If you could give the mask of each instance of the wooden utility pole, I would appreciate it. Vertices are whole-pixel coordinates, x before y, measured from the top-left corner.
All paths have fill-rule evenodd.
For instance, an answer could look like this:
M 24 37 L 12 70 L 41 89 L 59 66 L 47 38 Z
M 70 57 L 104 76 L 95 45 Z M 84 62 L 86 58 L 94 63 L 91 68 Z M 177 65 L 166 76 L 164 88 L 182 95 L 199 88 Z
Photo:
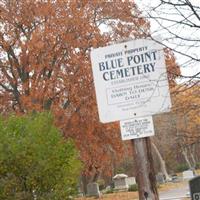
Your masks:
M 157 191 L 155 173 L 153 165 L 153 160 L 151 148 L 151 142 L 149 137 L 144 137 L 146 138 L 142 138 L 131 140 L 133 145 L 135 156 L 134 156 L 136 164 L 137 173 L 136 178 L 138 185 L 139 196 L 139 200 L 159 200 L 158 192 Z
M 134 147 L 136 164 L 137 166 L 137 180 L 139 188 L 139 200 L 159 200 L 156 184 L 155 172 L 154 172 L 150 138 L 147 137 L 154 135 L 152 116 L 146 116 L 150 113 L 152 115 L 158 113 L 165 112 L 171 107 L 170 94 L 168 84 L 166 67 L 163 47 L 152 40 L 146 39 L 140 39 L 138 40 L 130 41 L 92 50 L 91 53 L 91 60 L 98 106 L 100 121 L 104 123 L 119 121 L 123 140 L 132 140 Z M 154 92 L 159 90 L 159 95 L 154 96 Z M 157 79 L 158 84 L 152 84 Z M 141 119 L 134 119 L 136 116 Z M 149 117 L 144 119 L 144 116 Z

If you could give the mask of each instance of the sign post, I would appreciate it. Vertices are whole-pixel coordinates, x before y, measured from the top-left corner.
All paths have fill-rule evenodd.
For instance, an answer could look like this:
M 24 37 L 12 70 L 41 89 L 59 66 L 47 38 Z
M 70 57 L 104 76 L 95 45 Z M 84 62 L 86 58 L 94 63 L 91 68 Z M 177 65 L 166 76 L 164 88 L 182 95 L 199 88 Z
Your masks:
M 142 200 L 159 200 L 158 192 L 157 191 L 155 173 L 153 165 L 153 160 L 152 155 L 150 138 L 148 137 L 144 137 L 146 138 L 132 139 L 131 141 L 133 145 L 134 149 L 134 153 L 135 157 L 134 158 L 136 162 L 136 166 L 137 174 L 136 179 L 138 184 L 139 192 L 139 199 Z
M 154 134 L 152 122 L 152 118 L 140 118 L 142 117 L 169 111 L 171 104 L 166 69 L 164 55 L 162 48 L 162 46 L 151 40 L 145 39 L 140 39 L 91 50 L 91 60 L 98 107 L 100 122 L 105 123 L 119 121 L 121 126 L 122 140 L 131 139 L 135 152 L 135 158 L 137 165 L 137 180 L 139 187 L 139 200 L 159 200 L 158 196 L 152 156 L 150 138 L 147 138 Z
M 154 130 L 153 121 L 152 117 L 148 116 L 150 117 L 143 117 L 120 121 L 120 124 L 122 140 L 127 140 L 131 139 L 134 151 L 134 158 L 136 162 L 137 175 L 136 179 L 138 183 L 139 189 L 139 199 L 142 200 L 151 199 L 158 200 L 158 195 L 156 185 L 155 173 L 154 171 L 152 154 L 151 147 L 151 142 L 149 136 L 153 136 L 154 134 Z

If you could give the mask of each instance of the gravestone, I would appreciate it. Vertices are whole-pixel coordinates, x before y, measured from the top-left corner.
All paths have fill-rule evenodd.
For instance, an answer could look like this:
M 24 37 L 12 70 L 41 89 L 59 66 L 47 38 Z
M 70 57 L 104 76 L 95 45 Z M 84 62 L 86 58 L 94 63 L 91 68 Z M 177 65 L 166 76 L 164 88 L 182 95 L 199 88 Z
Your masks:
M 96 183 L 89 183 L 87 186 L 87 196 L 91 196 L 100 197 L 100 193 L 98 184 Z
M 173 174 L 171 177 L 171 181 L 174 183 L 180 182 L 182 179 L 183 178 L 178 177 L 177 174 Z
M 126 184 L 127 182 L 128 186 L 136 184 L 136 180 L 135 177 L 127 177 L 126 180 Z
M 81 190 L 80 186 L 78 186 L 78 197 L 83 197 L 84 195 L 82 191 Z
M 128 176 L 124 174 L 118 174 L 113 177 L 114 184 L 114 188 L 117 190 L 128 190 L 128 185 L 126 179 Z
M 189 179 L 194 178 L 194 174 L 192 170 L 186 170 L 188 171 L 184 171 L 183 174 L 183 179 Z
M 110 191 L 111 190 L 111 186 L 107 186 L 105 189 L 105 191 Z
M 198 176 L 194 178 L 189 181 L 190 190 L 191 198 L 193 200 L 200 200 L 200 176 Z
M 157 183 L 161 184 L 165 183 L 165 179 L 163 174 L 162 173 L 158 173 L 156 176 L 156 179 Z

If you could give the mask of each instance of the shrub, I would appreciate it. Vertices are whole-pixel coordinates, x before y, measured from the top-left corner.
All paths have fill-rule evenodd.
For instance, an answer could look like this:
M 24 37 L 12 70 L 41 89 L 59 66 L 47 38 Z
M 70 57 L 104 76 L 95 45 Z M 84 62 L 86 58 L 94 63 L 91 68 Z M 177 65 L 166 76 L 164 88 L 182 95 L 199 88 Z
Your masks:
M 197 162 L 196 165 L 196 169 L 200 169 L 200 162 Z
M 180 163 L 182 164 L 178 164 L 176 168 L 176 172 L 182 172 L 189 169 L 188 165 L 185 163 Z
M 128 191 L 137 191 L 138 189 L 138 185 L 137 184 L 133 184 L 129 186 Z
M 7 119 L 0 118 L 0 195 L 0 199 L 5 200 L 64 200 L 70 199 L 74 195 L 76 194 L 77 180 L 78 175 L 80 174 L 81 164 L 78 158 L 78 154 L 72 141 L 71 140 L 65 141 L 57 128 L 53 124 L 53 118 L 48 112 L 20 117 L 12 116 Z
M 99 186 L 99 189 L 102 190 L 105 188 L 105 183 L 104 179 L 98 179 L 97 182 Z
M 114 189 L 112 188 L 108 189 L 110 190 L 106 190 L 105 194 L 107 194 L 114 193 Z

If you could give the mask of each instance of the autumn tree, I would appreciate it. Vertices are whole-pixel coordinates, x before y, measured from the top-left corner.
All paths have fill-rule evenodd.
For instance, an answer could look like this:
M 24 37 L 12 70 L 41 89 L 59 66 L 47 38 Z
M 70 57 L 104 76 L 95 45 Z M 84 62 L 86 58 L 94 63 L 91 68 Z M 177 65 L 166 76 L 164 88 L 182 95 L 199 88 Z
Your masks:
M 200 26 L 200 11 L 199 2 L 187 0 L 177 0 L 173 1 L 167 0 L 160 0 L 149 4 L 146 2 L 141 2 L 143 10 L 143 17 L 154 23 L 154 29 L 152 29 L 150 37 L 154 40 L 161 44 L 176 55 L 178 57 L 179 65 L 182 69 L 187 68 L 191 75 L 183 75 L 173 70 L 169 70 L 169 77 L 178 76 L 180 81 L 186 84 L 177 86 L 176 82 L 174 82 L 172 86 L 176 86 L 171 92 L 173 101 L 173 111 L 175 112 L 169 114 L 172 120 L 168 120 L 164 126 L 162 126 L 163 130 L 169 134 L 169 128 L 170 126 L 172 131 L 170 134 L 175 140 L 171 141 L 170 148 L 175 148 L 184 155 L 185 159 L 190 167 L 195 163 L 193 157 L 197 151 L 199 141 L 197 131 L 198 124 L 197 119 L 199 115 L 198 103 L 199 99 L 197 89 L 199 85 L 200 74 L 198 65 L 200 61 L 198 51 L 200 39 L 198 33 Z M 164 133 L 161 137 L 165 138 Z M 158 115 L 155 119 L 158 120 Z M 164 121 L 162 118 L 160 121 Z M 159 139 L 157 142 L 160 143 Z
M 199 85 L 197 81 L 192 84 L 184 85 L 186 84 L 177 85 L 171 90 L 173 107 L 171 112 L 160 115 L 154 117 L 156 137 L 153 139 L 159 148 L 160 153 L 162 154 L 167 166 L 170 171 L 175 171 L 179 167 L 181 163 L 185 163 L 188 168 L 194 169 L 197 165 L 199 161 L 198 157 L 199 147 L 199 100 L 200 102 L 199 93 Z M 173 154 L 171 153 L 173 148 Z
M 161 155 L 161 159 L 156 154 L 154 155 L 155 159 L 156 166 L 157 171 L 164 173 L 162 169 L 162 159 L 164 162 L 166 167 L 166 171 L 170 174 L 175 172 L 177 167 L 179 163 L 179 159 L 178 161 L 177 158 L 180 154 L 179 148 L 177 144 L 177 139 L 176 134 L 177 136 L 176 118 L 174 114 L 171 112 L 167 112 L 169 113 L 164 113 L 157 115 L 155 115 L 153 119 L 154 119 L 155 137 L 153 138 L 153 142 Z M 172 152 L 173 149 L 173 154 Z M 160 159 L 161 161 L 159 162 Z
M 84 175 L 90 173 L 90 181 L 95 181 L 102 172 L 111 172 L 114 167 L 114 163 L 119 161 L 124 157 L 122 156 L 124 147 L 121 141 L 117 123 L 103 125 L 99 123 L 96 105 L 89 53 L 91 49 L 107 45 L 128 38 L 130 39 L 145 38 L 150 36 L 150 25 L 148 21 L 141 17 L 141 13 L 134 2 L 128 1 L 113 1 L 115 2 L 82 0 L 72 1 L 65 0 L 63 1 L 14 1 L 2 0 L 0 4 L 0 107 L 1 113 L 7 113 L 14 112 L 18 114 L 22 114 L 34 111 L 51 110 L 55 117 L 55 122 L 62 131 L 66 138 L 70 137 L 74 139 L 81 153 L 81 157 L 85 164 L 85 171 Z M 166 49 L 166 60 L 169 72 L 173 71 L 173 75 L 169 76 L 170 84 L 174 85 L 174 79 L 179 72 L 173 53 Z
M 119 137 L 118 124 L 103 125 L 99 123 L 96 106 L 89 53 L 92 48 L 103 46 L 120 39 L 129 37 L 136 38 L 140 38 L 148 36 L 149 24 L 146 20 L 133 18 L 139 16 L 140 12 L 134 2 L 122 1 L 109 2 L 105 1 L 89 1 L 85 0 L 77 1 L 33 1 L 29 0 L 25 1 L 13 1 L 3 0 L 0 4 L 0 99 L 0 109 L 2 113 L 7 113 L 14 112 L 18 114 L 22 114 L 34 111 L 51 110 L 54 115 L 57 126 L 62 129 L 64 136 L 74 138 L 76 144 L 79 148 L 87 170 L 96 176 L 101 170 L 106 169 L 110 164 L 110 158 L 114 156 L 120 158 L 123 147 Z M 138 25 L 144 28 L 145 34 L 137 29 Z
M 189 168 L 195 168 L 197 163 L 196 150 L 200 141 L 199 127 L 200 123 L 200 113 L 199 115 L 200 108 L 199 104 L 200 100 L 199 88 L 199 84 L 200 83 L 196 82 L 196 85 L 192 84 L 187 86 L 183 85 L 178 87 L 176 91 L 177 92 L 175 98 L 175 106 L 173 110 L 176 116 L 177 126 L 177 138 L 179 146 L 187 164 Z

